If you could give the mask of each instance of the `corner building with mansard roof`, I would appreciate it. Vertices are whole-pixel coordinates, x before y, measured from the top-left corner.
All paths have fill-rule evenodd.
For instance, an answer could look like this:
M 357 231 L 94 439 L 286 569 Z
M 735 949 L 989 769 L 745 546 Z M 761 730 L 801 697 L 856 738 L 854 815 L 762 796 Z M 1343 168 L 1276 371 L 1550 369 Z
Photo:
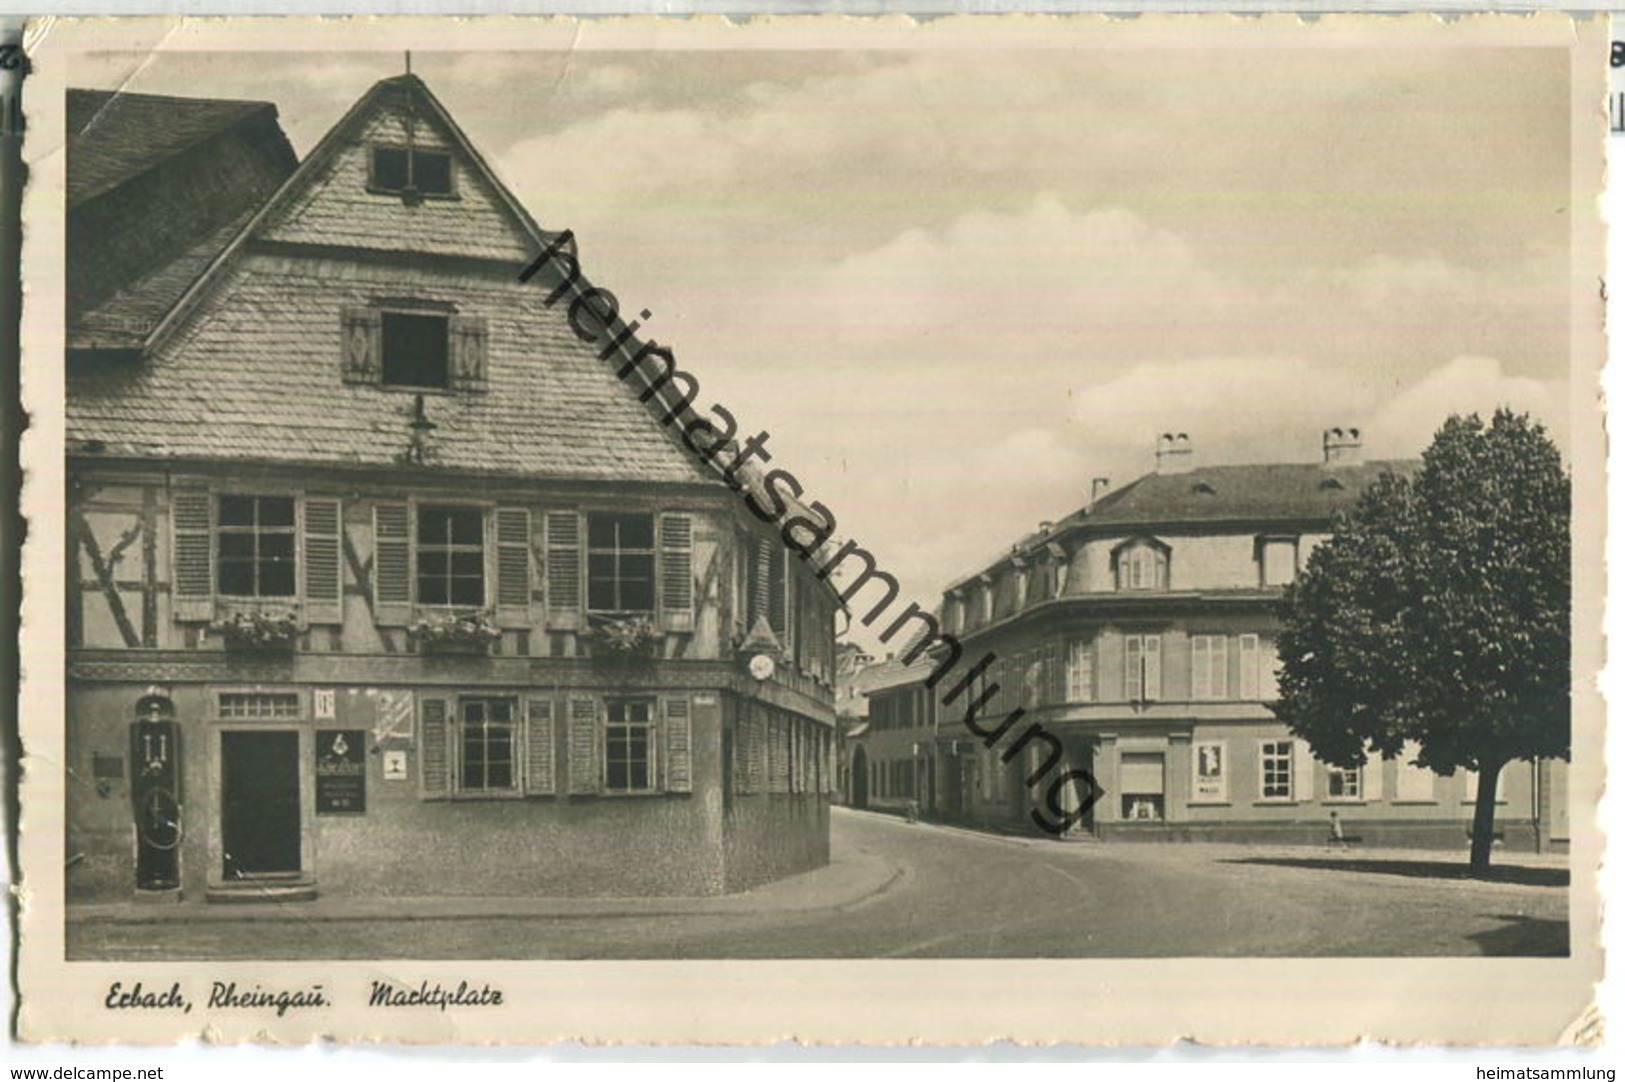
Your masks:
M 544 304 L 560 276 L 517 277 L 551 240 L 497 178 L 422 80 L 410 75 L 379 81 L 300 162 L 267 103 L 70 91 L 67 430 L 69 482 L 67 577 L 68 891 L 72 903 L 157 896 L 193 901 L 385 894 L 709 894 L 737 890 L 826 864 L 833 771 L 834 596 L 666 426 L 661 396 L 648 400 L 571 330 L 564 303 Z
M 883 679 L 871 680 L 867 728 L 844 764 L 869 807 L 889 808 L 914 802 L 925 815 L 986 827 L 1035 833 L 1034 809 L 1056 824 L 1048 784 L 1068 769 L 1088 770 L 1105 794 L 1068 828 L 1073 836 L 1115 839 L 1331 843 L 1333 814 L 1347 844 L 1467 847 L 1477 779 L 1465 770 L 1447 778 L 1412 765 L 1408 754 L 1346 770 L 1320 763 L 1268 708 L 1276 693 L 1281 598 L 1315 546 L 1329 536 L 1334 517 L 1385 471 L 1409 473 L 1415 461 L 1366 462 L 1357 429 L 1325 432 L 1321 462 L 1196 466 L 1188 437 L 1170 435 L 1159 440 L 1156 471 L 1114 491 L 1100 478 L 1086 507 L 1017 540 L 1004 557 L 944 591 L 942 628 L 963 643 L 965 666 L 991 652 L 997 659 L 954 704 L 941 703 L 962 669 L 930 690 L 931 659 L 889 663 Z M 1521 848 L 1567 843 L 1567 764 L 1518 762 L 1503 770 L 1495 831 L 1505 845 Z M 992 732 L 1017 708 L 1025 712 L 991 749 L 964 725 L 966 703 L 997 685 L 976 724 Z M 1056 738 L 1064 757 L 1051 765 L 1051 748 L 1033 738 L 1006 765 L 1002 756 L 1034 722 Z M 1057 803 L 1069 817 L 1083 802 L 1063 787 Z

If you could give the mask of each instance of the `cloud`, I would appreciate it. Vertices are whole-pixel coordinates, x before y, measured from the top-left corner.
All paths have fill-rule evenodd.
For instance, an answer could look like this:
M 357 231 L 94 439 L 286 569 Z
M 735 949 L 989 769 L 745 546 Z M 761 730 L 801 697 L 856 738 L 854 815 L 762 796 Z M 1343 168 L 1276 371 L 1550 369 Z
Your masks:
M 1543 423 L 1560 450 L 1568 451 L 1569 419 L 1566 382 L 1555 380 L 1546 381 L 1507 375 L 1498 359 L 1463 355 L 1432 372 L 1375 410 L 1367 422 L 1366 442 L 1369 453 L 1381 457 L 1410 457 L 1422 452 L 1449 414 L 1477 413 L 1486 419 L 1498 408 L 1506 406 L 1518 412 L 1526 412 Z

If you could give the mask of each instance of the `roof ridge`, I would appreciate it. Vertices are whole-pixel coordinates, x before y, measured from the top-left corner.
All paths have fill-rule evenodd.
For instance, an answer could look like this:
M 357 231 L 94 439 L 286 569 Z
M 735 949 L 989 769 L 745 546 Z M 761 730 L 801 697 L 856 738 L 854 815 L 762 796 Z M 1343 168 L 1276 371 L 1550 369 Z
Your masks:
M 204 97 L 188 95 L 157 94 L 149 92 L 125 90 L 121 89 L 111 90 L 89 87 L 69 87 L 66 92 L 70 95 L 104 95 L 117 99 L 137 99 L 168 102 L 194 102 L 224 105 L 237 105 L 276 108 L 276 103 L 265 99 Z
M 81 206 L 150 173 L 200 145 L 264 113 L 276 118 L 276 104 L 267 101 L 160 95 L 129 91 L 71 87 L 67 92 L 69 129 L 67 133 L 69 155 L 88 153 L 113 166 L 110 175 L 97 174 L 75 186 L 75 175 L 70 172 L 67 191 L 70 208 Z M 146 157 L 119 146 L 116 126 L 110 142 L 98 139 L 106 116 L 124 106 L 138 106 L 168 110 L 190 108 L 186 121 L 164 131 L 168 139 L 147 137 L 141 150 L 156 156 Z M 287 149 L 290 159 L 295 157 L 290 144 Z M 277 128 L 285 143 L 287 137 Z

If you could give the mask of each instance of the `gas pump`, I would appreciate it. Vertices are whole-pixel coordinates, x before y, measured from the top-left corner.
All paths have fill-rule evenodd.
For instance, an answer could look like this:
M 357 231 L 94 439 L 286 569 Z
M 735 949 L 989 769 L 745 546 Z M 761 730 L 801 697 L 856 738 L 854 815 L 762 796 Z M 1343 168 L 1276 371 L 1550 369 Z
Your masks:
M 131 730 L 132 799 L 136 838 L 136 886 L 144 890 L 171 890 L 180 887 L 179 850 L 182 834 L 182 819 L 179 734 L 172 702 L 163 695 L 148 695 L 139 700 Z

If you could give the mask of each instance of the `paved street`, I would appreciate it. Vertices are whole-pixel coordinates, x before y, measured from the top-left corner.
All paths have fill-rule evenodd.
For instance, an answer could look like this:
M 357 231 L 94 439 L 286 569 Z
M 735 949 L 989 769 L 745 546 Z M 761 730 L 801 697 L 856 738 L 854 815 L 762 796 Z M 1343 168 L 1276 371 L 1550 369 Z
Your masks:
M 832 868 L 731 899 L 656 904 L 642 899 L 624 906 L 587 899 L 522 913 L 512 903 L 400 905 L 419 919 L 399 921 L 311 908 L 308 916 L 257 917 L 214 907 L 203 920 L 161 915 L 162 934 L 101 915 L 69 925 L 70 956 L 77 958 L 635 958 L 1356 956 L 1562 954 L 1567 951 L 1567 869 L 1561 858 L 1497 853 L 1499 882 L 1461 879 L 1466 854 L 1220 845 L 1063 843 L 995 837 L 838 809 L 833 816 L 836 863 Z

